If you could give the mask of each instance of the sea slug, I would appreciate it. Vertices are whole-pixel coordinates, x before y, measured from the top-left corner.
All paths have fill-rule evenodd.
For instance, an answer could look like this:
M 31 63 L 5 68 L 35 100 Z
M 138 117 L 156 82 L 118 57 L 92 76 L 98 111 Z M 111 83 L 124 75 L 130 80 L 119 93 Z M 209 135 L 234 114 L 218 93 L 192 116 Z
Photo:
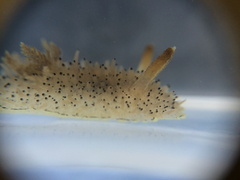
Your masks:
M 177 101 L 178 97 L 173 90 L 169 92 L 167 86 L 160 87 L 160 81 L 155 81 L 155 77 L 161 72 L 171 59 L 175 51 L 175 47 L 171 47 L 165 50 L 156 60 L 151 63 L 153 52 L 153 45 L 148 45 L 145 50 L 139 65 L 135 72 L 132 67 L 126 70 L 116 65 L 116 60 L 107 61 L 103 64 L 95 63 L 85 60 L 78 62 L 79 51 L 76 51 L 73 61 L 68 63 L 62 61 L 60 57 L 61 53 L 59 48 L 53 43 L 42 42 L 45 49 L 45 53 L 40 52 L 34 48 L 27 46 L 23 43 L 20 44 L 22 53 L 25 57 L 24 59 L 17 54 L 9 54 L 7 51 L 1 65 L 3 70 L 0 80 L 0 113 L 29 113 L 55 115 L 63 117 L 73 117 L 81 119 L 111 119 L 129 121 L 156 121 L 160 119 L 180 119 L 185 117 L 184 108 L 180 105 L 185 101 Z

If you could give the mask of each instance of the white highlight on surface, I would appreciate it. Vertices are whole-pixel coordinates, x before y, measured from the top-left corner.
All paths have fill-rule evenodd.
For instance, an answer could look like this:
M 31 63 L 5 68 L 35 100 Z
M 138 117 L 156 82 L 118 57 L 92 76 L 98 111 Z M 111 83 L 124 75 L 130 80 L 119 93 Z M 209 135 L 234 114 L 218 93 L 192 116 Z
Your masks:
M 216 97 L 196 96 L 184 96 L 184 99 L 186 99 L 186 101 L 183 106 L 186 108 L 184 109 L 194 110 L 192 109 L 200 110 L 204 110 L 227 111 L 240 111 L 240 98 L 234 97 Z

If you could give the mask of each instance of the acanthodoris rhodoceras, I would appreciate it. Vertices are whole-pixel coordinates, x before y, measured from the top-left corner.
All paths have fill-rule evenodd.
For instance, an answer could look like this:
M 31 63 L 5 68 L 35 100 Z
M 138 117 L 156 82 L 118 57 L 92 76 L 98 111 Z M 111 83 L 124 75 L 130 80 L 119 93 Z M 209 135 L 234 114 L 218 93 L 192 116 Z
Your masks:
M 155 61 L 151 63 L 153 51 L 153 45 L 148 45 L 145 50 L 136 72 L 132 68 L 125 70 L 121 67 L 117 67 L 115 60 L 101 64 L 97 63 L 93 64 L 89 61 L 84 60 L 80 64 L 78 60 L 79 51 L 77 51 L 72 62 L 68 63 L 62 61 L 60 57 L 60 49 L 54 44 L 43 41 L 43 45 L 45 49 L 45 53 L 40 52 L 34 48 L 31 48 L 21 43 L 22 54 L 26 55 L 24 59 L 17 54 L 9 54 L 7 51 L 2 63 L 3 71 L 0 81 L 0 112 L 18 112 L 42 114 L 48 114 L 71 117 L 82 118 L 113 119 L 122 120 L 145 121 L 156 121 L 160 119 L 177 119 L 185 117 L 182 105 L 183 101 L 176 101 L 177 97 L 174 91 L 168 92 L 168 86 L 160 87 L 160 81 L 153 80 L 163 69 L 168 64 L 174 53 L 175 47 L 166 49 Z

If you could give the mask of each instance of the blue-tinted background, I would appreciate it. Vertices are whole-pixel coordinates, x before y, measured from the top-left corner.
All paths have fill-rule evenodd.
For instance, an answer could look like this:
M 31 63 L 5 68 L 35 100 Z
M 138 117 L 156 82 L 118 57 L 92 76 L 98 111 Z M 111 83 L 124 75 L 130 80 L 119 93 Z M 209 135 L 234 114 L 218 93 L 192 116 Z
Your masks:
M 36 1 L 32 1 L 24 8 L 18 14 L 14 21 L 11 24 L 0 44 L 0 55 L 3 56 L 6 49 L 10 52 L 16 51 L 20 53 L 19 43 L 22 42 L 42 50 L 40 39 L 44 38 L 49 41 L 52 41 L 62 49 L 62 56 L 64 60 L 71 61 L 76 50 L 79 49 L 81 59 L 85 58 L 93 62 L 97 61 L 103 63 L 106 59 L 111 60 L 115 57 L 119 65 L 126 67 L 137 67 L 140 58 L 144 47 L 149 43 L 154 43 L 156 51 L 154 58 L 161 54 L 168 47 L 176 46 L 177 50 L 172 61 L 162 73 L 158 76 L 164 85 L 170 84 L 175 91 L 181 94 L 194 95 L 239 95 L 239 91 L 236 88 L 236 83 L 240 80 L 237 75 L 237 68 L 234 62 L 234 44 L 229 33 L 222 24 L 218 24 L 211 11 L 198 1 L 180 0 L 157 0 L 143 1 L 133 0 L 129 1 L 115 0 L 82 0 L 78 1 L 58 0 L 40 0 Z

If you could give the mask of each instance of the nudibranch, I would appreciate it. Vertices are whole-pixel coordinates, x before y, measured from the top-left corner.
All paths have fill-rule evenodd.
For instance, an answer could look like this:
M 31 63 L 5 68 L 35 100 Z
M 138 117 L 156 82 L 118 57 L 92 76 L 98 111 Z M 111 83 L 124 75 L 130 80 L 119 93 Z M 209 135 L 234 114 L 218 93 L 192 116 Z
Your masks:
M 62 117 L 67 117 L 83 119 L 111 119 L 129 121 L 156 121 L 160 119 L 180 119 L 185 117 L 184 108 L 181 106 L 184 101 L 178 101 L 174 91 L 168 91 L 168 86 L 160 87 L 160 81 L 155 81 L 155 77 L 162 71 L 169 62 L 175 51 L 175 47 L 171 47 L 167 49 L 151 63 L 153 52 L 153 45 L 148 45 L 145 49 L 138 67 L 135 72 L 132 67 L 126 70 L 122 67 L 118 67 L 115 60 L 107 61 L 103 64 L 95 63 L 85 60 L 78 62 L 79 51 L 76 51 L 73 61 L 68 63 L 62 61 L 60 57 L 61 53 L 60 49 L 53 43 L 42 42 L 46 53 L 43 53 L 22 43 L 20 44 L 22 52 L 25 58 L 20 57 L 17 53 L 13 54 L 6 53 L 2 64 L 3 72 L 0 78 L 0 113 L 26 113 L 56 115 Z

